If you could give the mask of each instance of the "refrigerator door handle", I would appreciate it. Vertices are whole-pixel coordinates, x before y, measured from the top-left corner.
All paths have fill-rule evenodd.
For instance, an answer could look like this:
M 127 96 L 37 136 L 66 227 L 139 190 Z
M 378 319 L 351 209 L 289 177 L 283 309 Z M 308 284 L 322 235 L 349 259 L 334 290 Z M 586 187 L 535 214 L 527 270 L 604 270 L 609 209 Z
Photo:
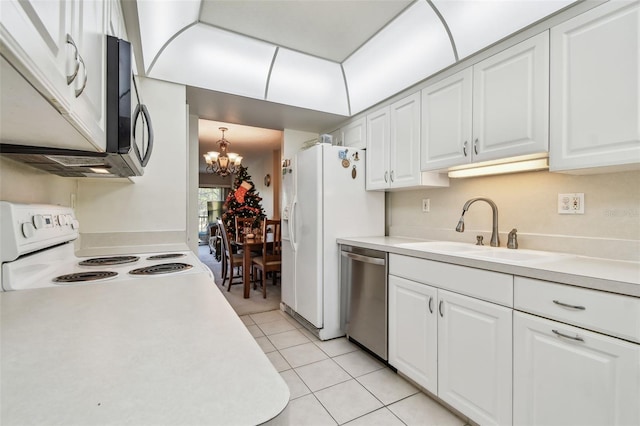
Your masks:
M 295 198 L 291 205 L 290 215 L 288 223 L 289 227 L 289 240 L 293 251 L 296 251 L 296 247 L 295 228 L 295 207 L 297 203 L 298 202 Z

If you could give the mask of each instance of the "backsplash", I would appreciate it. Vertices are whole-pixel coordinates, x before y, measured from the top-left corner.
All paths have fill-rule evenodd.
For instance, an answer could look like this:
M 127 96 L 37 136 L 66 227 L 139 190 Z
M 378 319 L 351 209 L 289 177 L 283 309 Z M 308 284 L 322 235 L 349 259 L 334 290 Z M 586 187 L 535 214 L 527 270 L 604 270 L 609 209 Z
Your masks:
M 451 179 L 451 187 L 388 193 L 387 198 L 387 235 L 471 242 L 476 242 L 476 235 L 483 235 L 485 244 L 489 244 L 491 232 L 491 209 L 487 203 L 475 202 L 465 215 L 465 233 L 454 232 L 465 202 L 471 198 L 481 196 L 492 199 L 499 208 L 499 226 L 501 247 L 506 247 L 508 231 L 517 227 L 519 248 L 554 251 L 621 260 L 640 260 L 640 171 L 578 176 L 544 172 L 535 172 L 464 179 Z M 585 193 L 585 213 L 581 215 L 562 215 L 557 212 L 558 193 Z M 430 200 L 430 212 L 422 213 L 422 201 L 425 197 Z
M 59 177 L 12 160 L 0 156 L 0 200 L 18 203 L 36 203 L 53 204 L 65 206 L 71 206 L 71 198 L 77 194 L 77 184 L 76 179 Z

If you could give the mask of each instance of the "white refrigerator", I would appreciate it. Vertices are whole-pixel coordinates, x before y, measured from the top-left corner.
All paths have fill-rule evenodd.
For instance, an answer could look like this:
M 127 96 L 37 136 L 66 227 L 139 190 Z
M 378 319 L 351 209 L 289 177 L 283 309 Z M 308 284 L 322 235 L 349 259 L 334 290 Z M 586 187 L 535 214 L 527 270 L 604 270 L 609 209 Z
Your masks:
M 384 192 L 365 191 L 365 151 L 344 147 L 318 144 L 296 154 L 289 167 L 285 167 L 283 177 L 282 251 L 282 308 L 303 318 L 322 340 L 343 336 L 340 314 L 341 308 L 339 270 L 340 251 L 336 239 L 340 237 L 375 236 L 384 236 Z

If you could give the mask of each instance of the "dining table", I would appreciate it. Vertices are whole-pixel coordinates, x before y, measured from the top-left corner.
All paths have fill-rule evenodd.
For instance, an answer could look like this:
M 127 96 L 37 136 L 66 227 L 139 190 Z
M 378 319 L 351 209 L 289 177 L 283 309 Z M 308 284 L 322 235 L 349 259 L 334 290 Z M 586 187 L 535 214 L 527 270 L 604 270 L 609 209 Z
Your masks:
M 244 298 L 250 298 L 250 287 L 251 283 L 250 279 L 252 262 L 251 255 L 253 250 L 261 249 L 264 241 L 262 237 L 246 238 L 241 235 L 239 239 L 231 242 L 231 244 L 242 250 L 243 257 L 242 264 L 242 269 L 244 293 Z

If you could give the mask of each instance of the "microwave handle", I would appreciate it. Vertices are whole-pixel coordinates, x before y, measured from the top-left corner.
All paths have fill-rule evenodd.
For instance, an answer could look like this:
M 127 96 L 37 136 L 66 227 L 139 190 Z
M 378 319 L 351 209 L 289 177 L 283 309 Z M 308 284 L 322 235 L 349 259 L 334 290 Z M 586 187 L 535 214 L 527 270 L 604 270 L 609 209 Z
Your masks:
M 139 114 L 142 113 L 145 119 L 146 124 L 149 137 L 147 148 L 144 153 L 144 157 L 140 159 L 140 154 L 136 142 L 134 145 L 136 152 L 141 162 L 142 167 L 146 166 L 150 158 L 151 153 L 153 148 L 154 137 L 153 132 L 153 128 L 151 122 L 149 113 L 146 105 L 142 104 L 138 104 L 135 109 L 133 123 L 134 121 L 134 125 L 133 134 L 135 139 L 135 137 Z

